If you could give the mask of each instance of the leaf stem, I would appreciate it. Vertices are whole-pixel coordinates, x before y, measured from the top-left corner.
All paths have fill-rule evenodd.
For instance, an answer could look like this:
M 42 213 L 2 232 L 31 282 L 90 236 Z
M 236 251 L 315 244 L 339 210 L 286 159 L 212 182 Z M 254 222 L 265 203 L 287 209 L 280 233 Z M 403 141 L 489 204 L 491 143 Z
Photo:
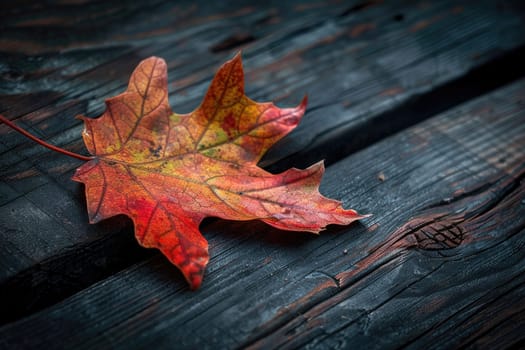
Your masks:
M 39 144 L 47 148 L 59 153 L 81 160 L 88 161 L 95 158 L 91 156 L 86 156 L 71 152 L 56 146 L 50 144 L 36 137 L 25 130 L 19 127 L 7 118 L 0 114 L 0 122 L 4 123 L 11 128 L 20 133 L 26 137 Z

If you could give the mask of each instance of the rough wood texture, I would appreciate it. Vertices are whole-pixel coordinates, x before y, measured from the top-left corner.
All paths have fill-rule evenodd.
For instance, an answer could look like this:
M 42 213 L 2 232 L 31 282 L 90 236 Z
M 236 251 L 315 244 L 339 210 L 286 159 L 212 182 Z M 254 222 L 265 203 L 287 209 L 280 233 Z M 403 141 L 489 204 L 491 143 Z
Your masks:
M 120 216 L 97 225 L 88 225 L 81 186 L 68 179 L 80 162 L 46 151 L 0 125 L 0 332 L 0 348 L 24 345 L 67 347 L 151 346 L 212 347 L 389 347 L 502 347 L 524 344 L 523 232 L 524 111 L 524 82 L 520 82 L 450 111 L 455 106 L 525 76 L 525 9 L 520 1 L 486 1 L 405 1 L 261 2 L 256 4 L 158 1 L 141 4 L 86 1 L 47 6 L 26 1 L 0 4 L 0 112 L 45 140 L 81 153 L 80 123 L 72 117 L 77 114 L 100 115 L 104 99 L 122 91 L 135 64 L 152 54 L 165 57 L 169 65 L 170 102 L 174 110 L 186 113 L 198 105 L 217 66 L 242 47 L 249 95 L 258 100 L 274 99 L 280 106 L 294 105 L 308 92 L 311 101 L 302 125 L 267 155 L 262 164 L 275 172 L 291 165 L 304 166 L 325 157 L 330 165 L 321 191 L 361 211 L 375 213 L 374 218 L 348 228 L 332 228 L 319 237 L 273 230 L 260 223 L 237 223 L 212 220 L 202 225 L 213 255 L 202 291 L 189 293 L 181 275 L 157 253 L 137 247 L 128 221 Z

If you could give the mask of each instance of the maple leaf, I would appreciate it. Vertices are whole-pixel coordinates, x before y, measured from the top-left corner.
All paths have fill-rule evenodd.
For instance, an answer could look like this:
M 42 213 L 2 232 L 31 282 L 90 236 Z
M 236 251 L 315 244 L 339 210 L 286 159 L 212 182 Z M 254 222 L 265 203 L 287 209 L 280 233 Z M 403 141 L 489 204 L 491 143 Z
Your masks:
M 280 109 L 272 103 L 256 103 L 244 95 L 244 76 L 240 53 L 218 70 L 200 106 L 189 114 L 173 113 L 168 103 L 167 70 L 164 60 L 154 57 L 142 61 L 132 74 L 127 91 L 106 101 L 107 109 L 100 118 L 95 119 L 79 116 L 85 123 L 83 138 L 88 150 L 95 157 L 76 170 L 73 180 L 86 184 L 87 207 L 91 224 L 118 214 L 125 214 L 133 220 L 137 239 L 141 245 L 160 249 L 165 256 L 182 271 L 192 289 L 199 288 L 209 258 L 207 242 L 198 229 L 203 218 L 210 216 L 236 220 L 248 220 L 259 219 L 279 229 L 318 232 L 330 224 L 348 224 L 363 217 L 353 210 L 342 209 L 341 202 L 323 197 L 318 190 L 324 170 L 322 161 L 304 170 L 292 169 L 276 175 L 269 173 L 256 165 L 268 148 L 292 130 L 299 122 L 306 108 L 306 97 L 297 108 Z

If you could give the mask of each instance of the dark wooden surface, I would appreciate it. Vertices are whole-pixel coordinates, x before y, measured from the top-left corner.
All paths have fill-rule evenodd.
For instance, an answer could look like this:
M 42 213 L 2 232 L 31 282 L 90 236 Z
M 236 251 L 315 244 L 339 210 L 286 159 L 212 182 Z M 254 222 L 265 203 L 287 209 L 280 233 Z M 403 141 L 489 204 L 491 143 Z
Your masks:
M 240 223 L 211 219 L 200 226 L 210 244 L 211 259 L 201 290 L 190 292 L 181 274 L 157 252 L 138 247 L 129 220 L 120 216 L 95 225 L 88 225 L 82 186 L 69 180 L 79 161 L 46 151 L 0 124 L 0 348 L 242 348 L 458 348 L 500 348 L 525 346 L 525 65 L 525 7 L 521 1 L 486 1 L 402 1 L 204 2 L 60 2 L 52 5 L 27 1 L 2 2 L 0 14 L 0 112 L 44 140 L 84 154 L 77 114 L 96 116 L 104 110 L 103 100 L 122 91 L 135 64 L 153 54 L 168 61 L 171 106 L 178 112 L 188 112 L 198 105 L 216 68 L 242 48 L 248 95 L 257 100 L 273 100 L 280 106 L 295 105 L 306 93 L 311 100 L 301 126 L 269 152 L 260 164 L 273 172 L 292 166 L 304 167 L 324 157 L 328 165 L 321 192 L 373 217 L 347 227 L 331 227 L 319 237 L 273 229 L 257 222 Z

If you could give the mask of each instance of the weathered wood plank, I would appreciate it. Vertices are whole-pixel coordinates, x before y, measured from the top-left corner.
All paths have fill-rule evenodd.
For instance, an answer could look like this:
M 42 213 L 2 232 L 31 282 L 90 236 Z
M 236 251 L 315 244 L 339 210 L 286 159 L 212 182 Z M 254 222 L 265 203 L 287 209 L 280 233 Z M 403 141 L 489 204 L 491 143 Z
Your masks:
M 318 238 L 277 231 L 258 223 L 232 223 L 217 221 L 205 227 L 205 233 L 210 242 L 212 257 L 204 285 L 198 292 L 189 292 L 171 266 L 157 256 L 123 271 L 45 310 L 0 328 L 0 344 L 4 346 L 39 346 L 52 344 L 60 338 L 60 346 L 85 348 L 105 346 L 118 347 L 176 346 L 182 348 L 233 348 L 243 346 L 292 348 L 297 346 L 326 348 L 337 347 L 444 347 L 491 343 L 482 336 L 501 330 L 518 338 L 504 338 L 502 344 L 511 345 L 523 337 L 525 324 L 509 322 L 521 319 L 525 274 L 525 204 L 525 122 L 525 80 L 454 109 L 376 144 L 329 167 L 321 191 L 327 195 L 342 195 L 344 202 L 375 214 L 362 224 L 330 229 Z M 490 315 L 491 323 L 482 315 Z

